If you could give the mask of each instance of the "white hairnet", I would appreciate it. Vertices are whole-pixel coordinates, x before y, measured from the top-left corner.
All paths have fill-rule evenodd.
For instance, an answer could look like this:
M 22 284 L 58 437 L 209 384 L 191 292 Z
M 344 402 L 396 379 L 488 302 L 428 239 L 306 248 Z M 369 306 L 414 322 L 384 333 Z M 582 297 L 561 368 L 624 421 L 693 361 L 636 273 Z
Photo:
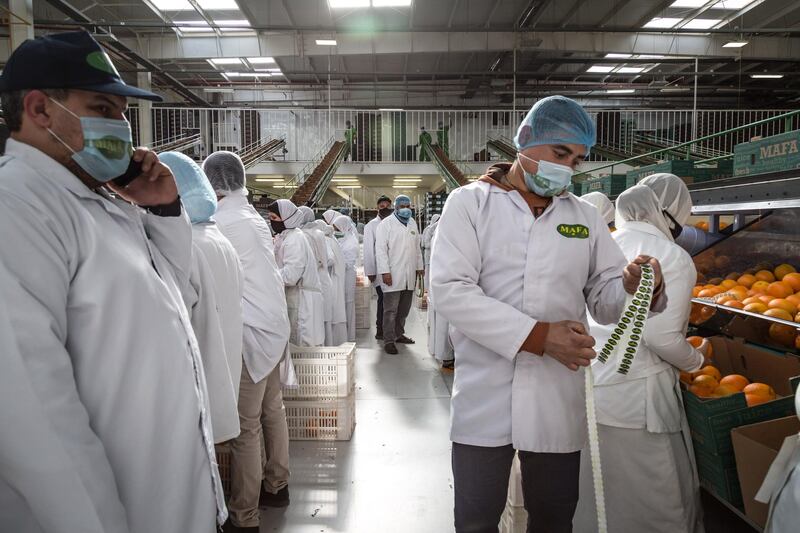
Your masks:
M 355 227 L 352 220 L 349 216 L 344 215 L 340 215 L 334 219 L 332 224 L 340 231 L 346 234 L 355 234 Z
M 238 155 L 232 152 L 226 151 L 217 151 L 208 156 L 203 163 L 203 169 L 217 195 L 221 196 L 225 196 L 245 190 L 246 182 L 246 174 L 244 164 Z
M 310 207 L 306 206 L 299 206 L 298 209 L 302 213 L 303 219 L 304 224 L 310 223 L 315 221 L 315 216 L 314 212 Z
M 663 211 L 656 193 L 649 187 L 642 185 L 637 185 L 621 193 L 616 202 L 616 222 L 617 228 L 624 228 L 626 222 L 645 222 L 655 227 L 669 239 L 674 240 L 670 231 L 670 225 Z
M 431 225 L 432 225 L 436 223 L 441 217 L 441 215 L 439 214 L 435 214 L 431 217 L 430 224 Z
M 581 105 L 571 99 L 561 96 L 551 96 L 538 101 L 529 111 L 518 128 L 514 141 L 516 148 L 520 150 L 539 145 L 566 144 L 577 144 L 586 146 L 588 152 L 596 143 L 596 127 L 591 118 Z
M 602 218 L 605 220 L 606 224 L 610 224 L 614 222 L 615 214 L 615 209 L 613 204 L 607 196 L 600 192 L 591 192 L 580 197 L 580 199 L 592 204 L 600 213 Z
M 325 235 L 329 237 L 333 235 L 333 227 L 322 220 L 315 220 L 316 227 L 322 231 Z
M 328 225 L 332 224 L 334 219 L 342 214 L 338 212 L 331 209 L 329 209 L 323 213 L 323 218 Z
M 682 179 L 672 174 L 664 173 L 650 175 L 640 181 L 639 185 L 647 186 L 654 191 L 660 202 L 661 207 L 669 213 L 681 226 L 686 225 L 691 215 L 691 211 L 693 206 L 691 197 L 688 188 Z
M 279 199 L 268 207 L 269 210 L 277 214 L 281 219 L 287 229 L 292 229 L 297 228 L 304 223 L 303 214 L 294 203 L 287 199 Z

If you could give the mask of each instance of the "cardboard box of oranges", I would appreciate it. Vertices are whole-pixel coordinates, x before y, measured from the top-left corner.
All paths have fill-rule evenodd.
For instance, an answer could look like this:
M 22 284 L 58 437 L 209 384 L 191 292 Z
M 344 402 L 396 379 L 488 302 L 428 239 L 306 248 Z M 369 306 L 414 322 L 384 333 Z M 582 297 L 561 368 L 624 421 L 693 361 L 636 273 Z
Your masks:
M 719 336 L 708 338 L 713 350 L 714 366 L 721 376 L 735 375 L 744 377 L 753 384 L 760 384 L 774 391 L 774 400 L 757 389 L 756 399 L 749 405 L 745 392 L 737 392 L 718 397 L 702 397 L 689 390 L 689 385 L 683 384 L 683 400 L 692 437 L 701 482 L 708 488 L 734 505 L 742 506 L 731 438 L 731 429 L 738 427 L 792 415 L 794 410 L 792 379 L 800 375 L 800 357 L 771 351 L 734 339 Z

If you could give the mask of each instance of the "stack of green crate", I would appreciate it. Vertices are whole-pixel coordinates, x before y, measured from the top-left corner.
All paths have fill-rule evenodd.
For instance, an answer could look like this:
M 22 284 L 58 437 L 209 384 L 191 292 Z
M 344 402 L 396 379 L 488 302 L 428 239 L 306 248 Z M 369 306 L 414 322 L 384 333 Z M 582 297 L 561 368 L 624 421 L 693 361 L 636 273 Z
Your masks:
M 684 179 L 688 184 L 694 181 L 692 173 L 694 169 L 694 161 L 671 160 L 651 165 L 640 167 L 627 172 L 627 176 L 633 183 L 637 183 L 646 177 L 654 174 L 663 173 L 673 174 Z
M 734 175 L 739 176 L 785 171 L 800 168 L 800 130 L 790 132 L 765 138 L 755 141 L 739 144 L 734 147 Z
M 704 164 L 696 164 L 693 173 L 696 182 L 724 179 L 733 176 L 733 161 L 729 159 L 720 161 L 706 165 Z
M 632 180 L 628 178 L 626 174 L 612 174 L 603 176 L 589 178 L 579 183 L 579 192 L 581 196 L 591 192 L 600 192 L 610 197 L 618 195 L 634 184 Z

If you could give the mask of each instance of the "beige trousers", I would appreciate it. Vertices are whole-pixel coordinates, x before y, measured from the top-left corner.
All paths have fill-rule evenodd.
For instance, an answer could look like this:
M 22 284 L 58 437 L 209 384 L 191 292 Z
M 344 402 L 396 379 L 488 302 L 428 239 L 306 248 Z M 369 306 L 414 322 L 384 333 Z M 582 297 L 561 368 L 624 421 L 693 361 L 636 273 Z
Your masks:
M 264 379 L 257 384 L 252 381 L 245 365 L 242 365 L 238 406 L 241 430 L 240 435 L 232 441 L 232 479 L 229 509 L 232 522 L 238 527 L 253 527 L 259 525 L 258 504 L 262 478 L 265 490 L 273 494 L 287 486 L 289 477 L 289 436 L 281 390 L 279 365 Z M 262 462 L 262 434 L 266 460 Z

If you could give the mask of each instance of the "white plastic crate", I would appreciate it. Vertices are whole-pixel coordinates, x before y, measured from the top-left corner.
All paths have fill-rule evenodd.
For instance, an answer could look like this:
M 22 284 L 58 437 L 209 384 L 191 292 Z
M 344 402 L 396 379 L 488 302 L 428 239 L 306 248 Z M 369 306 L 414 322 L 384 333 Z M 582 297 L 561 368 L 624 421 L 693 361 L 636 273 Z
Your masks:
M 290 440 L 341 441 L 351 440 L 355 425 L 355 395 L 351 394 L 345 398 L 322 400 L 289 400 L 285 401 L 286 416 Z
M 284 399 L 325 399 L 346 397 L 354 392 L 354 356 L 356 347 L 355 343 L 345 343 L 335 347 L 301 347 L 291 346 L 291 354 L 299 386 L 295 388 L 282 390 Z
M 517 507 L 509 505 L 508 504 L 501 517 L 499 533 L 526 533 L 527 528 L 528 512 L 522 507 Z

